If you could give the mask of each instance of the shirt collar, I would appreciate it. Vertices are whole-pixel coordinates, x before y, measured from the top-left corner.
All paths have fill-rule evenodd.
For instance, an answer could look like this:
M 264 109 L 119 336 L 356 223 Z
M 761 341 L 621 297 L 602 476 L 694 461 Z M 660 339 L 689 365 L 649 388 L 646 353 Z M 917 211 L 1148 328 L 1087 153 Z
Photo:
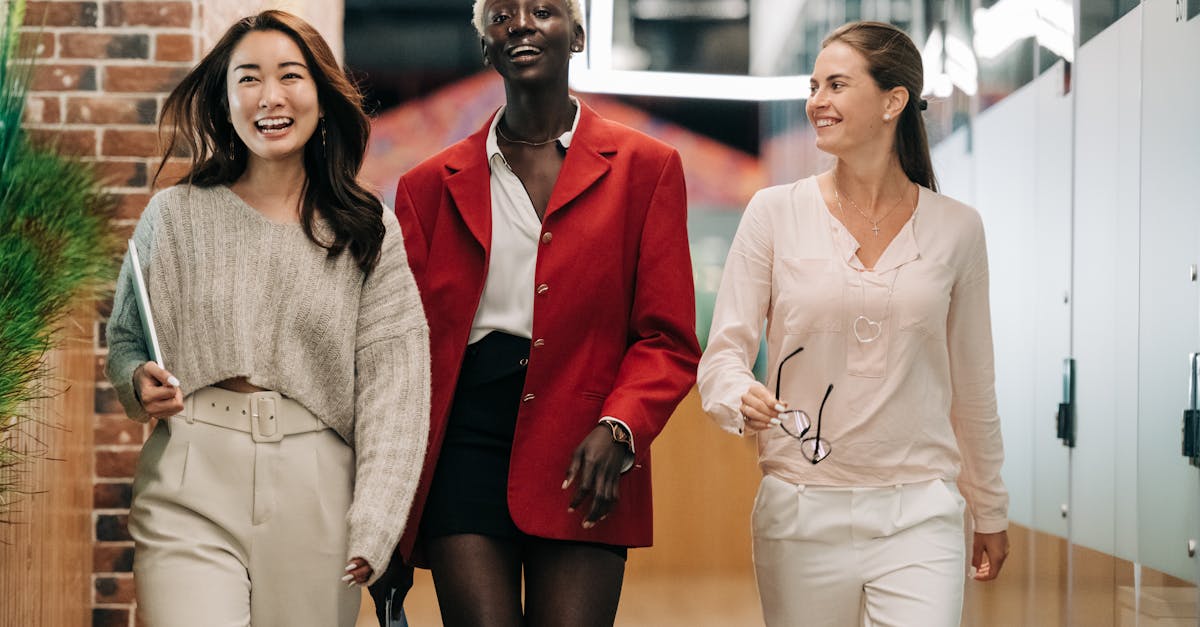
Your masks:
M 497 133 L 497 127 L 504 113 L 506 107 L 502 105 L 493 118 L 488 133 L 486 143 L 486 152 L 489 160 L 498 155 L 503 158 L 498 144 Z M 580 120 L 582 107 L 577 98 L 569 95 L 569 100 L 576 106 L 575 116 L 571 128 L 557 138 L 557 142 L 565 149 L 569 148 Z

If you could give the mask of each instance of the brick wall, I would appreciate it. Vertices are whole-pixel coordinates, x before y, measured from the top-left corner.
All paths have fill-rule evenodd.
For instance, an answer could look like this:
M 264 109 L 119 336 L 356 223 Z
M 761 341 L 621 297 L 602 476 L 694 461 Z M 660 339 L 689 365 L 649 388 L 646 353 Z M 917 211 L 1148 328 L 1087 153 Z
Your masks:
M 108 191 L 118 197 L 122 230 L 130 230 L 150 197 L 150 180 L 158 163 L 157 119 L 165 96 L 196 61 L 200 52 L 198 1 L 93 1 L 28 2 L 24 38 L 35 45 L 39 59 L 24 123 L 38 141 L 56 142 L 61 149 L 94 164 Z M 126 419 L 111 387 L 104 380 L 103 324 L 110 305 L 101 304 L 95 365 L 97 383 L 92 420 L 95 441 L 93 489 L 94 523 L 92 624 L 96 627 L 129 627 L 135 624 L 133 616 L 134 585 L 131 572 L 133 549 L 126 527 L 134 467 L 148 428 Z
M 38 62 L 24 124 L 36 141 L 55 142 L 62 150 L 94 164 L 109 191 L 119 200 L 119 229 L 130 233 L 152 193 L 150 183 L 159 162 L 157 122 L 165 96 L 233 20 L 260 8 L 282 8 L 300 14 L 319 28 L 337 51 L 341 49 L 341 0 L 258 1 L 230 0 L 53 0 L 28 3 L 23 38 L 36 47 Z M 104 375 L 104 323 L 112 303 L 102 303 L 99 308 L 95 365 L 96 388 L 93 414 L 80 419 L 91 421 L 95 439 L 93 487 L 94 546 L 92 626 L 97 627 L 132 627 L 136 626 L 132 570 L 133 548 L 127 526 L 133 476 L 138 454 L 150 428 L 127 419 Z M 167 184 L 182 172 L 177 161 L 163 175 Z

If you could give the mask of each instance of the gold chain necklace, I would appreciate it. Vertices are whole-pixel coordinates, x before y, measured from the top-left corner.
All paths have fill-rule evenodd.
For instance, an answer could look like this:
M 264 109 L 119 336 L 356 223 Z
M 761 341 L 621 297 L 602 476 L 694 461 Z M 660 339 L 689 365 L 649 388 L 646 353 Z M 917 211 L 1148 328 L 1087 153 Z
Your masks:
M 872 224 L 872 231 L 874 236 L 878 237 L 880 231 L 879 224 L 883 221 L 900 206 L 907 194 L 907 186 L 897 201 L 884 215 L 877 219 L 873 219 L 869 216 L 847 195 L 847 200 L 857 212 Z M 841 209 L 841 204 L 838 177 L 835 170 L 834 176 L 835 182 L 835 199 L 839 205 L 839 209 Z
M 501 138 L 510 143 L 514 143 L 537 147 L 546 145 L 558 141 L 561 135 L 552 138 L 541 142 L 533 142 L 509 138 L 501 129 L 501 125 L 499 122 L 496 126 L 496 132 Z

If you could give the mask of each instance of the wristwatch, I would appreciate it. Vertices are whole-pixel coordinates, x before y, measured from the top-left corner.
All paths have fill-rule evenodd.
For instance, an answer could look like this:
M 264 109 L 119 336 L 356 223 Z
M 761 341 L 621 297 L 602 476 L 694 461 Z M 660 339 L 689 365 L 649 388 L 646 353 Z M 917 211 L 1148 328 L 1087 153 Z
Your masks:
M 625 427 L 615 420 L 603 419 L 602 422 L 608 425 L 611 428 L 613 441 L 621 444 L 625 447 L 632 453 L 633 447 L 631 434 L 625 428 Z

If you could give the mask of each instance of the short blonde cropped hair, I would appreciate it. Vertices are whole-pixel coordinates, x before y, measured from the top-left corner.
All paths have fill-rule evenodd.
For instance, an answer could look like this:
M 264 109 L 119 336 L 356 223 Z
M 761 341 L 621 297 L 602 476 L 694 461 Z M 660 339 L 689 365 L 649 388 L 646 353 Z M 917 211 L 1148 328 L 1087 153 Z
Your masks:
M 487 0 L 475 0 L 473 8 L 473 25 L 482 38 L 486 27 L 484 19 L 484 10 Z M 584 24 L 581 7 L 579 0 L 564 0 L 570 18 L 577 24 L 581 26 Z

